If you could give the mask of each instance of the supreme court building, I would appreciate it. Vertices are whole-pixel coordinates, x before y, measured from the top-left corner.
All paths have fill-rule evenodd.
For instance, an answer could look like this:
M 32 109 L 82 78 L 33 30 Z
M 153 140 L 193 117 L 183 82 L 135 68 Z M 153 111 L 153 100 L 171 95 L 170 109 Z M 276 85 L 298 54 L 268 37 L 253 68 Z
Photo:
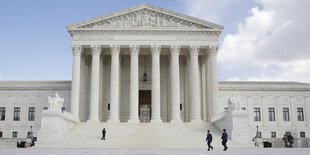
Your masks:
M 72 24 L 67 26 L 68 30 L 72 37 L 73 63 L 73 70 L 71 100 L 71 112 L 82 120 L 87 121 L 137 122 L 141 121 L 160 122 L 191 122 L 196 121 L 201 122 L 203 118 L 207 120 L 210 116 L 222 112 L 217 105 L 211 106 L 211 103 L 217 103 L 219 99 L 217 72 L 217 66 L 218 38 L 223 28 L 222 26 L 166 10 L 158 12 L 159 8 L 147 4 L 135 7 Z
M 66 26 L 72 38 L 72 50 L 73 58 L 72 81 L 0 81 L 0 137 L 9 138 L 21 138 L 26 137 L 29 126 L 33 126 L 34 134 L 40 140 L 52 141 L 61 139 L 59 147 L 75 145 L 83 145 L 73 139 L 85 132 L 98 132 L 103 126 L 108 127 L 108 133 L 118 135 L 122 132 L 126 135 L 135 135 L 138 130 L 142 138 L 131 142 L 127 142 L 123 139 L 117 141 L 118 147 L 130 147 L 130 143 L 135 147 L 201 147 L 199 139 L 203 137 L 208 129 L 212 129 L 215 138 L 221 134 L 220 130 L 224 128 L 228 129 L 230 138 L 243 136 L 243 142 L 249 142 L 249 137 L 257 136 L 257 125 L 262 138 L 282 138 L 284 133 L 290 132 L 297 138 L 306 138 L 310 136 L 310 84 L 293 82 L 272 82 L 218 81 L 217 67 L 218 39 L 224 27 L 213 23 L 148 4 L 142 4 L 132 7 L 78 22 Z M 57 92 L 63 100 L 63 112 L 49 110 L 48 99 Z M 84 134 L 83 139 L 102 147 L 115 147 L 116 143 L 104 144 L 93 142 L 96 136 Z M 180 130 L 178 137 L 186 141 L 164 143 L 175 138 L 165 139 L 171 134 L 177 134 Z M 154 136 L 152 142 L 144 144 L 143 136 Z M 192 132 L 191 138 L 183 136 L 182 130 Z M 31 107 L 32 111 L 32 119 L 29 119 Z

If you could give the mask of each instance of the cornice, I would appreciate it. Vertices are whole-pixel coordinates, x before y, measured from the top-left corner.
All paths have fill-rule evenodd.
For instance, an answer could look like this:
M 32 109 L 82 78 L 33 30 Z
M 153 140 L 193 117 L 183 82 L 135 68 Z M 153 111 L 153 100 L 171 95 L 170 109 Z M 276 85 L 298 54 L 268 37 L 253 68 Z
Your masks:
M 287 82 L 269 81 L 219 81 L 219 89 L 222 91 L 310 91 L 310 84 L 306 83 L 292 82 Z
M 0 81 L 0 90 L 31 90 L 29 91 L 36 90 L 71 90 L 71 81 Z

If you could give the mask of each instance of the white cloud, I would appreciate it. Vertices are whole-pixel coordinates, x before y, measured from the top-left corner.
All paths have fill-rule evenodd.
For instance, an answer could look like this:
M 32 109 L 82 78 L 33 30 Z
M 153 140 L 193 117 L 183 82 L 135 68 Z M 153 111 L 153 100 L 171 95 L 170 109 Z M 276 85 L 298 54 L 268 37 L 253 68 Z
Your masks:
M 310 32 L 308 29 L 310 26 L 310 9 L 307 8 L 310 6 L 310 0 L 256 0 L 257 4 L 254 8 L 249 8 L 251 14 L 243 20 L 235 34 L 227 34 L 224 38 L 220 45 L 220 49 L 218 59 L 224 77 L 223 80 L 257 80 L 280 81 L 291 81 L 306 82 L 310 83 Z M 200 17 L 204 14 L 214 10 L 205 11 L 209 8 L 207 7 L 203 9 L 203 5 L 218 3 L 223 3 L 217 7 L 215 13 L 218 17 L 212 17 L 212 13 L 204 17 L 205 20 L 209 17 L 218 20 L 223 20 L 230 17 L 222 17 L 218 12 L 226 8 L 230 8 L 231 2 L 225 1 L 210 3 L 210 0 L 193 0 L 196 2 L 186 8 L 192 8 L 190 14 Z

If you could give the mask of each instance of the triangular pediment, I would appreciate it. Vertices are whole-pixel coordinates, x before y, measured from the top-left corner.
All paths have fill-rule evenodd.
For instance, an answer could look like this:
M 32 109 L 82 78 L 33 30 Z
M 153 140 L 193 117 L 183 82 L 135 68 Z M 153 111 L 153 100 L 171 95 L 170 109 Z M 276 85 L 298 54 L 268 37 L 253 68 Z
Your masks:
M 76 23 L 67 26 L 68 30 L 91 29 L 152 29 L 197 29 L 210 29 L 217 30 L 221 31 L 224 27 L 219 25 L 205 21 L 189 16 L 168 10 L 151 5 L 147 4 L 143 4 L 136 6 L 118 11 L 93 18 Z

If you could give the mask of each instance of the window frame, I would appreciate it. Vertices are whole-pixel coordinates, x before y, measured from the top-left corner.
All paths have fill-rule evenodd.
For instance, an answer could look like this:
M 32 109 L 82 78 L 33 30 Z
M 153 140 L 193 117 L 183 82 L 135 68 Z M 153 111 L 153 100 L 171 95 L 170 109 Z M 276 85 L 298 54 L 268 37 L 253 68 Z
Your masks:
M 258 107 L 254 107 L 254 121 L 261 121 L 261 119 L 260 108 Z M 257 114 L 258 114 L 258 115 L 257 116 Z M 257 120 L 257 118 L 258 118 L 258 119 Z
M 35 107 L 29 107 L 28 114 L 28 121 L 35 121 Z
M 273 121 L 274 123 L 275 119 L 275 108 L 274 107 L 270 107 L 269 109 L 268 107 L 269 121 Z
M 289 108 L 287 107 L 283 107 L 283 121 L 290 121 Z M 286 116 L 286 114 L 287 114 L 287 115 Z
M 300 133 L 300 138 L 305 138 L 306 136 L 305 137 L 305 133 L 306 132 L 302 131 Z
M 14 107 L 13 120 L 14 121 L 20 121 L 20 116 L 21 108 L 19 107 Z
M 275 131 L 271 131 L 271 138 L 276 138 L 276 132 Z
M 6 107 L 0 107 L 0 121 L 5 121 L 5 119 Z
M 303 108 L 299 108 L 301 107 L 297 108 L 297 120 L 300 121 L 304 121 L 304 117 Z M 301 114 L 301 115 L 300 116 L 300 114 Z
M 12 138 L 18 138 L 18 132 L 17 131 L 13 131 L 12 134 Z

